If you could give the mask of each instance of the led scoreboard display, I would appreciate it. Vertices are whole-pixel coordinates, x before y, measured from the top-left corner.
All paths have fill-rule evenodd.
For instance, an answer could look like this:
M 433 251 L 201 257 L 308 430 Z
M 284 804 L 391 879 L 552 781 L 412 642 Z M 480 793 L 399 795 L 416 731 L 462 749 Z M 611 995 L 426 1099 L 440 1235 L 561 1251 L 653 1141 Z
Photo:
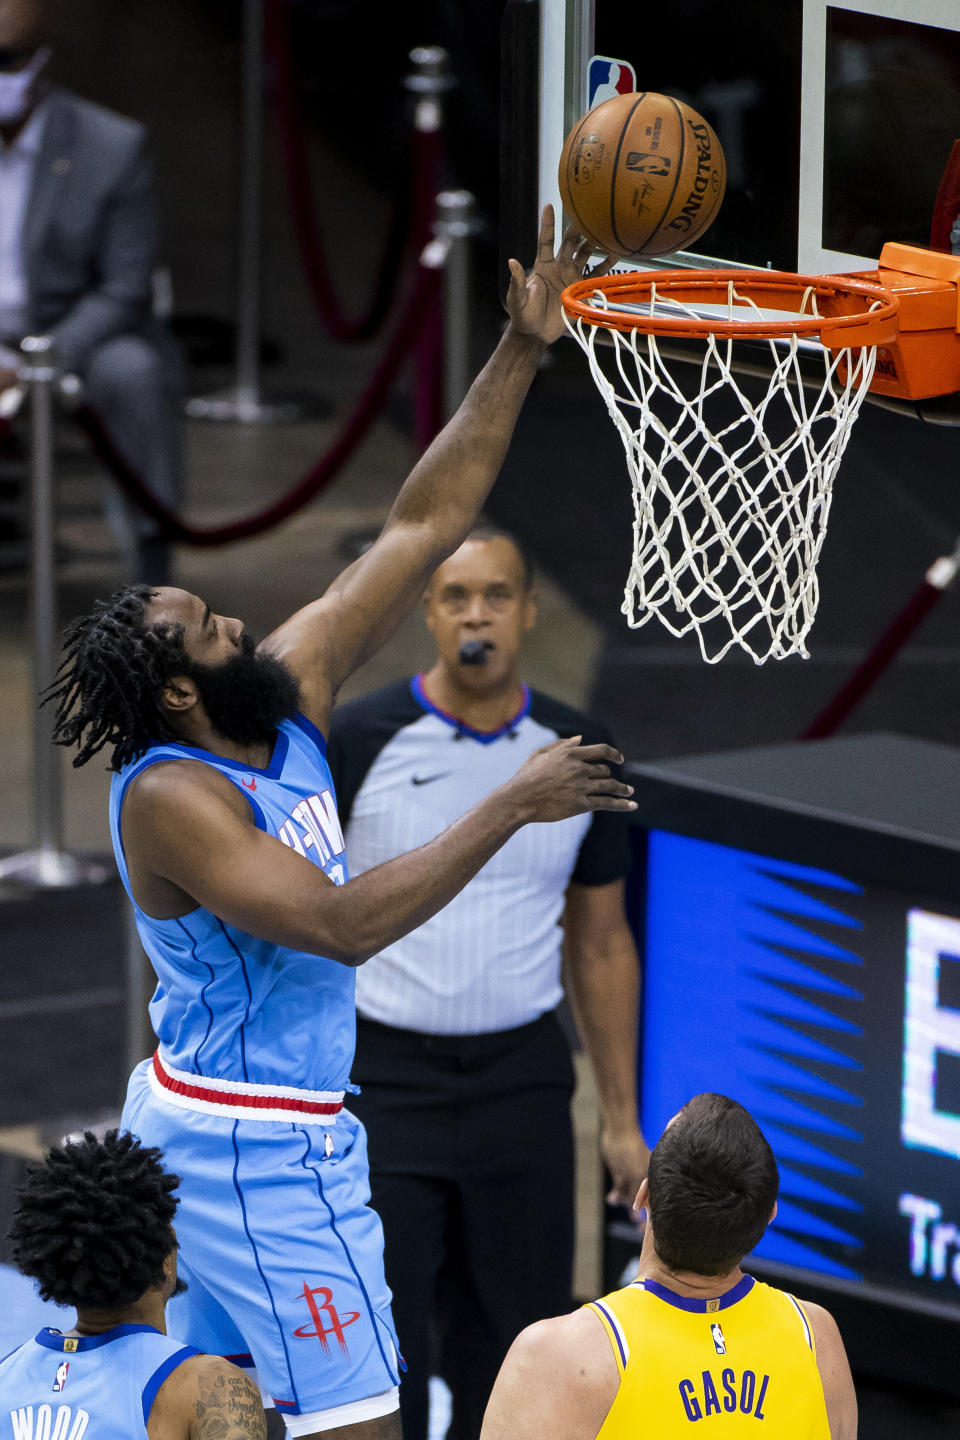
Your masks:
M 960 916 L 936 913 L 842 875 L 656 830 L 649 835 L 642 1090 L 644 1130 L 656 1136 L 687 1097 L 702 1090 L 719 1089 L 741 1102 L 758 1118 L 776 1154 L 781 1174 L 779 1213 L 755 1257 L 849 1282 L 898 1287 L 921 1298 L 960 1307 Z
M 869 1301 L 939 1324 L 960 1322 L 960 750 L 881 735 L 632 768 L 642 825 L 631 902 L 644 965 L 640 1090 L 644 1131 L 652 1141 L 689 1096 L 707 1089 L 729 1094 L 754 1113 L 776 1153 L 781 1177 L 779 1213 L 747 1266 L 801 1294 L 816 1289 Z

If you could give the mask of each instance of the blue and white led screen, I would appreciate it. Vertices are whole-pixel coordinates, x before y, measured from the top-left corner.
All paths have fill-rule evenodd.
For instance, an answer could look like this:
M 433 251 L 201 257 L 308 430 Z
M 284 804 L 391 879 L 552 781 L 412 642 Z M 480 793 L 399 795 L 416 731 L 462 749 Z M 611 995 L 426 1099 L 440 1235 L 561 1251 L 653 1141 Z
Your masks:
M 775 1151 L 782 1177 L 778 1217 L 755 1252 L 757 1257 L 858 1288 L 863 1282 L 960 1308 L 960 916 L 926 899 L 868 887 L 851 877 L 661 831 L 651 831 L 648 846 L 641 1096 L 645 1133 L 654 1139 L 689 1096 L 706 1089 L 728 1094 L 752 1110 Z

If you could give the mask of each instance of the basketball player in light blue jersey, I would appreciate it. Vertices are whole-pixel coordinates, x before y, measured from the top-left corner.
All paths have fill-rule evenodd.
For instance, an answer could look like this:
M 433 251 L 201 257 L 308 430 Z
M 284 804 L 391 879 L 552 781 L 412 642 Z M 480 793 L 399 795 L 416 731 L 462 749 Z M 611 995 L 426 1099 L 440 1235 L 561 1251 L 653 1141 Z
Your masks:
M 621 759 L 610 746 L 563 739 L 535 753 L 507 780 L 430 843 L 350 880 L 324 741 L 335 694 L 345 679 L 390 637 L 418 601 L 433 570 L 463 542 L 498 472 L 518 414 L 545 347 L 563 332 L 559 292 L 582 271 L 590 246 L 568 233 L 554 257 L 552 211 L 546 210 L 536 263 L 529 277 L 512 261 L 504 337 L 457 412 L 406 480 L 376 544 L 327 589 L 255 648 L 239 620 L 214 614 L 201 599 L 178 589 L 126 588 L 71 626 L 57 684 L 57 740 L 80 746 L 76 765 L 112 744 L 111 822 L 117 861 L 159 982 L 150 1008 L 159 1048 L 132 1076 L 122 1123 L 164 1152 L 182 1178 L 178 1234 L 190 1290 L 171 1323 L 197 1347 L 254 1362 L 260 1385 L 297 1437 L 335 1431 L 346 1440 L 397 1440 L 399 1363 L 383 1269 L 381 1224 L 369 1207 L 365 1134 L 344 1103 L 354 1051 L 354 968 L 440 911 L 522 824 L 560 820 L 594 809 L 631 809 L 630 788 L 611 777 L 608 765 Z
M 0 1361 L 0 1434 L 25 1440 L 265 1440 L 265 1421 L 258 1390 L 241 1369 L 219 1357 L 204 1354 L 165 1333 L 165 1303 L 178 1288 L 176 1236 L 172 1228 L 178 1179 L 162 1169 L 159 1152 L 113 1130 L 101 1142 L 88 1132 L 83 1140 L 52 1149 L 43 1162 L 30 1166 L 18 1195 L 11 1234 L 15 1264 L 36 1281 L 42 1298 L 77 1310 L 75 1325 L 65 1332 L 48 1327 Z

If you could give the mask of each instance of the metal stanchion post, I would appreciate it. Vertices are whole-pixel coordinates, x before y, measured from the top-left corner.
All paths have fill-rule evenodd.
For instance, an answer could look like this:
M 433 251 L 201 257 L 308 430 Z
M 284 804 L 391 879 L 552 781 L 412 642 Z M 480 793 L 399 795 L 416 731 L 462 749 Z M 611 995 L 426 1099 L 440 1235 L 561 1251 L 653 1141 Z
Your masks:
M 443 404 L 444 418 L 449 419 L 455 412 L 468 390 L 472 373 L 471 356 L 469 240 L 478 228 L 474 215 L 474 197 L 469 191 L 442 191 L 437 197 L 437 219 L 434 226 L 435 237 L 424 250 L 421 262 L 428 267 L 444 269 Z
M 443 126 L 443 95 L 456 85 L 456 79 L 448 72 L 449 53 L 441 46 L 421 46 L 413 49 L 408 55 L 414 71 L 404 79 L 404 88 L 416 97 L 414 116 L 414 128 L 421 133 L 431 133 L 441 130 Z
M 192 418 L 223 422 L 265 424 L 287 423 L 328 407 L 317 397 L 306 395 L 265 395 L 260 380 L 260 323 L 262 284 L 262 196 L 264 121 L 264 0 L 243 0 L 243 37 L 238 220 L 236 262 L 237 271 L 235 376 L 233 386 L 212 395 L 194 397 L 187 401 L 186 412 Z
M 53 386 L 58 375 L 50 337 L 27 337 L 21 345 L 25 360 L 19 379 L 29 390 L 31 414 L 31 589 L 30 622 L 32 651 L 31 692 L 34 697 L 53 679 L 59 655 L 56 598 L 53 450 L 54 443 Z M 33 736 L 34 848 L 0 861 L 0 878 L 49 889 L 88 883 L 102 883 L 112 872 L 101 862 L 83 860 L 64 851 L 62 793 L 59 752 L 52 743 L 52 712 L 45 709 L 35 713 Z
M 436 202 L 442 168 L 442 141 L 446 93 L 456 84 L 448 69 L 448 53 L 440 46 L 420 46 L 411 51 L 409 57 L 413 69 L 403 84 L 414 100 L 412 120 L 414 135 L 411 203 L 418 240 L 427 226 L 435 234 Z M 439 291 L 434 291 L 422 316 L 421 329 L 413 351 L 416 384 L 414 408 L 414 438 L 417 446 L 426 447 L 443 425 L 443 335 L 442 300 Z M 445 263 L 446 250 L 442 249 L 433 255 L 438 269 Z M 431 248 L 428 244 L 420 262 L 430 267 Z

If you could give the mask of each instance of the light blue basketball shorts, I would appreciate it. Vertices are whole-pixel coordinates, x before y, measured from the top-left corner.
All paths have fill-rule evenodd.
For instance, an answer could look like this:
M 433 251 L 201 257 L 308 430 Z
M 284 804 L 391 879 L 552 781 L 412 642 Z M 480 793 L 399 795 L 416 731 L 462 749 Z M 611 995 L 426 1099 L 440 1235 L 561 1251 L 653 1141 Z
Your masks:
M 346 1109 L 323 1123 L 258 1120 L 195 1112 L 167 1101 L 148 1081 L 151 1062 L 143 1062 L 130 1077 L 122 1127 L 162 1150 L 164 1167 L 182 1177 L 175 1226 L 179 1242 L 179 1268 L 190 1289 L 168 1307 L 168 1332 L 201 1349 L 256 1368 L 258 1382 L 283 1414 L 296 1416 L 348 1404 L 384 1393 L 399 1383 L 396 1341 L 383 1265 L 383 1232 L 379 1218 L 370 1207 L 366 1136 L 362 1123 Z

